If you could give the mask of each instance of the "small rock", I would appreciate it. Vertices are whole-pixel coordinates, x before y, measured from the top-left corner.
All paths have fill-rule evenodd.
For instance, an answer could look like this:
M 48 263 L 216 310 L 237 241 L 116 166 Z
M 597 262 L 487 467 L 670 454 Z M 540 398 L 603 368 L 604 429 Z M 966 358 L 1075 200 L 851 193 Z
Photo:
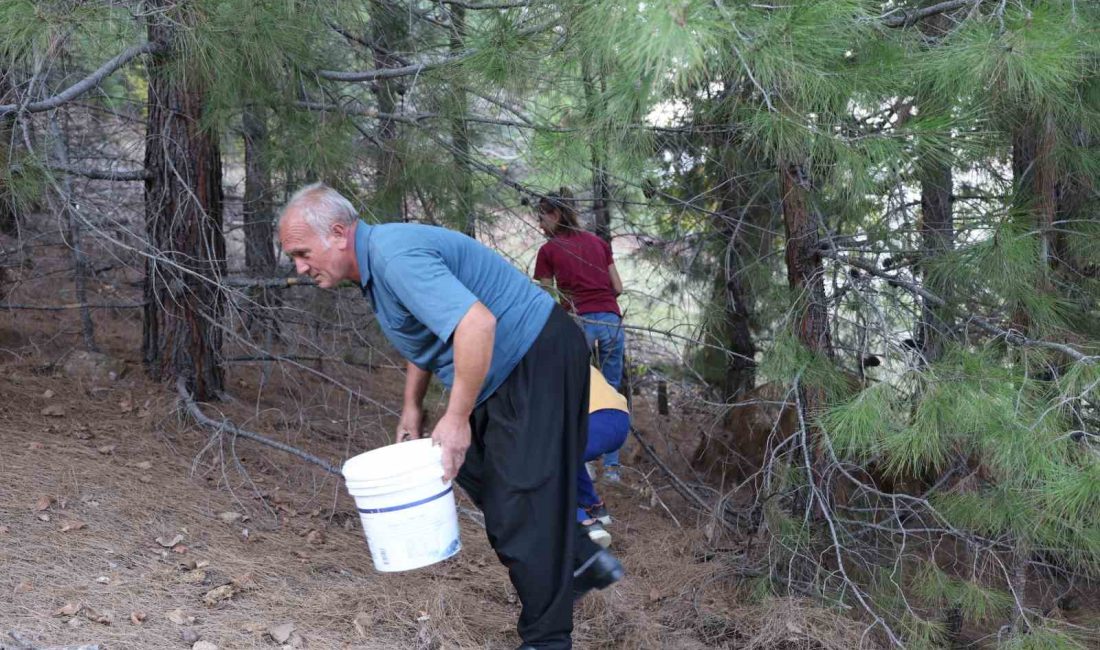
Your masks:
M 166 613 L 166 618 L 171 622 L 177 625 L 189 625 L 195 622 L 195 617 L 186 615 L 180 607 L 176 609 Z
M 203 598 L 204 603 L 208 606 L 213 606 L 224 600 L 231 598 L 238 590 L 231 584 L 226 584 L 208 591 Z
M 68 616 L 74 616 L 80 612 L 83 608 L 82 603 L 67 603 L 62 607 L 54 612 L 53 616 L 57 617 Z
M 54 397 L 55 396 L 55 392 L 51 389 L 47 389 L 41 396 L 45 399 L 50 399 Z
M 184 538 L 182 534 L 178 534 L 173 537 L 169 539 L 165 537 L 157 537 L 155 541 L 163 547 L 166 548 L 171 548 L 181 543 Z
M 295 623 L 288 622 L 275 626 L 273 626 L 268 629 L 268 633 L 276 643 L 282 644 L 287 643 L 296 629 Z
M 234 523 L 241 519 L 242 515 L 239 513 L 230 511 L 226 511 L 218 514 L 218 518 L 225 523 L 230 524 Z
M 146 618 L 146 614 L 141 611 L 133 611 L 130 616 L 130 620 L 133 625 L 140 625 L 144 622 Z
M 78 628 L 84 625 L 84 620 L 78 617 L 74 617 L 67 620 L 67 625 L 72 628 Z
M 148 470 L 152 468 L 152 463 L 149 461 L 143 461 L 136 463 L 132 464 L 131 466 L 141 470 Z
M 192 645 L 192 650 L 219 650 L 219 647 L 215 644 L 208 641 L 198 641 Z
M 141 475 L 138 480 L 142 483 L 147 484 L 153 483 L 152 482 L 152 477 L 148 475 Z
M 51 518 L 49 514 L 44 512 L 40 512 L 37 514 L 37 518 L 41 521 L 46 522 L 50 522 Z
M 186 627 L 180 629 L 180 635 L 183 642 L 189 645 L 194 644 L 200 640 L 200 635 L 191 628 Z
M 62 417 L 66 415 L 66 410 L 63 405 L 55 404 L 50 404 L 43 408 L 40 412 L 41 415 L 49 417 Z
M 99 454 L 106 455 L 112 454 L 116 449 L 116 445 L 111 444 L 109 445 L 103 445 L 97 448 L 97 451 Z
M 110 578 L 107 576 L 100 576 L 96 578 L 96 582 L 100 584 L 106 585 L 110 584 Z

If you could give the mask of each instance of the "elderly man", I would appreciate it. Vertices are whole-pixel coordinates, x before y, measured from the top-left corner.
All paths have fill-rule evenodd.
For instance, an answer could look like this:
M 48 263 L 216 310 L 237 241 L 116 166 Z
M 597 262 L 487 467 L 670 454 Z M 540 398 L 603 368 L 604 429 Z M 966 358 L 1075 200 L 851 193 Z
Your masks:
M 576 478 L 586 440 L 589 367 L 584 335 L 552 299 L 500 256 L 467 236 L 442 228 L 412 224 L 367 225 L 359 220 L 350 202 L 328 186 L 317 184 L 300 189 L 289 201 L 280 218 L 279 236 L 298 273 L 312 277 L 320 287 L 332 287 L 344 280 L 356 281 L 371 303 L 385 336 L 408 361 L 402 413 L 397 431 L 397 442 L 424 434 L 422 402 L 432 373 L 450 388 L 447 409 L 430 433 L 442 450 L 445 480 L 455 478 L 484 512 L 488 540 L 507 569 L 523 605 L 517 628 L 526 648 L 571 648 L 572 603 L 587 591 L 606 587 L 623 577 L 622 567 L 611 554 L 592 543 L 575 524 Z

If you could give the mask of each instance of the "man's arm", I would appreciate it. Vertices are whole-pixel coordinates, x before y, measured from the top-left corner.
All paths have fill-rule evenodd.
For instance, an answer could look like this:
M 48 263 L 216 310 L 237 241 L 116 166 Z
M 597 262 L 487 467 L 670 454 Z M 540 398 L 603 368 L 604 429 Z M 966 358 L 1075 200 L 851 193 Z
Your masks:
M 423 433 L 423 400 L 427 391 L 431 376 L 430 372 L 422 369 L 408 361 L 407 366 L 403 408 L 396 435 L 396 443 L 421 437 Z
M 470 444 L 471 434 L 469 419 L 491 364 L 496 325 L 496 317 L 480 302 L 475 302 L 459 322 L 453 336 L 453 347 L 455 376 L 446 412 L 436 425 L 432 435 L 433 440 L 443 448 L 444 481 L 455 477 L 464 460 L 465 453 Z

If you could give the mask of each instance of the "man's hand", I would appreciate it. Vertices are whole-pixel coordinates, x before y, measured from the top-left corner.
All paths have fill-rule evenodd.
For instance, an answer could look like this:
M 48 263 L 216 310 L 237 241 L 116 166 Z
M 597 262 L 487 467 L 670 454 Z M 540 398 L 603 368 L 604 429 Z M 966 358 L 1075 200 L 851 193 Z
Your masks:
M 406 406 L 403 410 L 396 431 L 395 442 L 399 443 L 423 437 L 424 432 L 423 425 L 423 409 L 416 407 Z
M 456 476 L 465 459 L 465 454 L 471 442 L 471 430 L 468 418 L 446 414 L 437 423 L 432 434 L 433 443 L 439 445 L 442 449 L 442 460 L 444 471 L 443 481 L 450 481 Z

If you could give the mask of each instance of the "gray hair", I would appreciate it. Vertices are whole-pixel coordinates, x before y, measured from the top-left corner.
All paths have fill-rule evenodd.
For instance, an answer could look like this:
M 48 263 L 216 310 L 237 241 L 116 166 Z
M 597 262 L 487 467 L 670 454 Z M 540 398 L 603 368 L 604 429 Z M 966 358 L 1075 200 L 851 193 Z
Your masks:
M 292 208 L 300 211 L 306 221 L 322 239 L 331 232 L 332 226 L 336 224 L 350 225 L 358 220 L 358 214 L 350 201 L 338 192 L 320 181 L 303 187 L 294 193 L 283 209 L 279 217 L 280 223 Z

